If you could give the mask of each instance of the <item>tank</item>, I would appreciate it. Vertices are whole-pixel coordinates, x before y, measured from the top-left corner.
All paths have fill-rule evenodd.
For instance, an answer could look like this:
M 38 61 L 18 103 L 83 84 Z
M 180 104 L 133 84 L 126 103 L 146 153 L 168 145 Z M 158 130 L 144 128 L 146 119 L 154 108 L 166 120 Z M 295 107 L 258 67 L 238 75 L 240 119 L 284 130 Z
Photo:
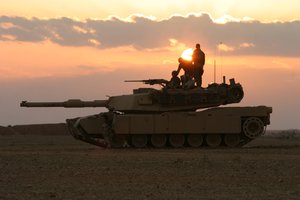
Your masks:
M 132 94 L 116 96 L 110 97 L 106 100 L 83 101 L 78 99 L 72 99 L 62 102 L 35 102 L 21 101 L 21 107 L 63 107 L 67 108 L 90 107 L 105 107 L 109 111 L 89 116 L 81 117 L 66 120 L 69 131 L 73 137 L 88 143 L 104 147 L 109 147 L 118 148 L 127 147 L 142 148 L 147 147 L 162 148 L 167 146 L 176 148 L 185 147 L 191 147 L 195 148 L 203 146 L 216 147 L 225 145 L 229 147 L 235 147 L 242 146 L 264 133 L 267 125 L 270 124 L 270 114 L 273 108 L 265 106 L 243 107 L 218 107 L 224 105 L 238 103 L 243 99 L 244 95 L 242 86 L 233 79 L 227 85 L 224 77 L 222 84 L 213 83 L 204 88 L 199 87 L 189 88 L 170 88 L 167 81 L 163 79 L 133 80 L 125 82 L 141 82 L 151 85 L 161 85 L 162 89 L 157 89 L 149 87 L 134 89 Z

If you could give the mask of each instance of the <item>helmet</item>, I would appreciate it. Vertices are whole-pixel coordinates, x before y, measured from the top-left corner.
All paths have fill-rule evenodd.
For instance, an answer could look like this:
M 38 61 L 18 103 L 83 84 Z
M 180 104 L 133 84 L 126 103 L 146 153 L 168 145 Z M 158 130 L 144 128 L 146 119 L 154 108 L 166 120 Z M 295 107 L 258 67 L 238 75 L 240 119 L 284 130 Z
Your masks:
M 178 60 L 179 63 L 182 63 L 183 62 L 183 58 L 181 57 L 179 57 Z
M 172 76 L 177 76 L 178 74 L 176 70 L 172 71 Z

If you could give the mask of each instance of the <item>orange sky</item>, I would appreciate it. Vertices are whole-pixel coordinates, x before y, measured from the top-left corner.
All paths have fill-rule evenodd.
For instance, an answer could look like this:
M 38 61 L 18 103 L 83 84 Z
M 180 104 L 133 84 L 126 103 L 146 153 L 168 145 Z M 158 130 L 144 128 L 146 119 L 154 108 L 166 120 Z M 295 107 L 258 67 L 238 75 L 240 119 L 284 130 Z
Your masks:
M 0 74 L 1 79 L 16 79 L 51 76 L 75 76 L 90 73 L 112 71 L 132 65 L 133 68 L 142 66 L 146 64 L 168 66 L 173 65 L 173 66 L 177 65 L 177 58 L 186 47 L 170 47 L 167 49 L 148 51 L 140 51 L 136 50 L 131 47 L 123 47 L 104 50 L 97 49 L 90 47 L 63 47 L 50 42 L 38 43 L 37 44 L 33 43 L 0 42 L 1 47 L 0 52 L 1 55 L 0 62 L 4 63 L 0 68 L 3 73 Z
M 271 0 L 253 0 L 249 1 L 231 0 L 163 0 L 165 1 L 155 0 L 150 1 L 144 0 L 112 0 L 108 1 L 90 0 L 53 0 L 49 1 L 27 0 L 12 0 L 8 1 L 1 1 L 0 13 L 3 15 L 8 15 L 49 18 L 65 16 L 63 17 L 72 17 L 81 19 L 92 18 L 106 18 L 111 15 L 113 15 L 125 18 L 135 13 L 143 14 L 149 16 L 153 16 L 158 19 L 167 18 L 175 14 L 186 15 L 189 13 L 208 12 L 216 19 L 228 14 L 237 18 L 250 17 L 260 20 L 267 21 L 280 20 L 287 21 L 295 19 L 299 19 L 300 15 L 299 11 L 300 3 L 298 0 L 287 0 L 283 1 Z
M 67 117 L 95 113 L 92 109 L 71 111 L 56 109 L 41 117 L 38 110 L 26 110 L 18 108 L 20 100 L 54 100 L 58 101 L 70 98 L 97 99 L 106 98 L 105 95 L 113 95 L 131 92 L 134 87 L 142 85 L 128 84 L 124 85 L 123 80 L 127 79 L 170 78 L 170 72 L 177 68 L 177 59 L 186 48 L 194 48 L 195 43 L 200 42 L 206 54 L 207 61 L 205 67 L 204 86 L 213 81 L 213 61 L 217 60 L 217 79 L 219 83 L 223 74 L 228 78 L 233 77 L 244 86 L 245 97 L 240 105 L 264 105 L 273 106 L 272 123 L 271 128 L 275 129 L 288 128 L 300 128 L 297 120 L 300 113 L 299 105 L 300 97 L 297 91 L 300 84 L 300 53 L 297 47 L 299 42 L 297 34 L 299 25 L 286 22 L 291 28 L 295 28 L 294 35 L 290 34 L 289 29 L 282 28 L 286 24 L 276 23 L 264 24 L 275 20 L 288 21 L 300 18 L 298 10 L 300 3 L 292 0 L 281 2 L 268 0 L 263 2 L 259 1 L 246 2 L 236 1 L 187 1 L 184 6 L 181 1 L 166 1 L 158 3 L 166 5 L 164 10 L 155 0 L 151 3 L 144 1 L 111 1 L 104 6 L 98 1 L 88 0 L 83 6 L 82 1 L 57 1 L 45 2 L 30 0 L 31 4 L 26 1 L 6 1 L 1 3 L 0 13 L 9 16 L 0 18 L 0 80 L 2 97 L 0 101 L 0 110 L 8 115 L 0 117 L 0 125 L 30 123 L 54 122 L 61 121 Z M 235 21 L 236 24 L 225 24 L 217 28 L 223 32 L 218 35 L 218 30 L 207 34 L 204 29 L 197 29 L 193 34 L 194 21 L 199 18 L 185 17 L 189 13 L 196 13 L 195 16 L 200 16 L 203 11 L 209 13 L 214 23 L 204 17 L 199 19 L 208 28 L 216 28 L 216 23 L 223 22 L 219 19 L 227 15 L 224 19 Z M 154 16 L 158 21 L 176 14 L 185 15 L 182 19 L 171 19 L 161 22 L 162 26 L 156 21 L 146 20 L 142 17 L 132 24 L 125 22 L 130 14 L 139 13 L 148 16 Z M 107 19 L 111 15 L 118 16 L 122 22 L 114 21 L 98 22 L 85 22 L 87 18 Z M 191 23 L 187 32 L 175 26 L 183 20 Z M 134 25 L 137 32 L 124 32 L 116 34 L 115 28 L 128 26 L 132 27 L 124 30 L 132 30 Z M 254 18 L 265 23 L 247 23 L 238 20 L 248 20 Z M 73 33 L 63 26 L 75 22 Z M 31 18 L 35 17 L 41 21 L 17 19 L 12 16 Z M 275 38 L 280 38 L 286 33 L 286 46 Z M 248 29 L 254 33 L 261 32 L 256 38 L 246 34 Z M 51 20 L 58 17 L 69 17 L 78 19 L 73 21 L 63 19 Z M 161 30 L 167 27 L 175 31 L 177 35 Z M 158 27 L 142 33 L 143 30 L 152 28 L 157 25 Z M 229 30 L 233 30 L 236 29 L 234 38 Z M 52 23 L 50 27 L 44 28 L 48 23 Z M 108 27 L 107 32 L 101 32 Z
M 193 48 L 182 44 L 171 45 L 167 48 L 156 50 L 145 50 L 143 51 L 137 50 L 132 47 L 121 47 L 102 50 L 91 47 L 64 47 L 47 41 L 42 43 L 14 42 L 0 42 L 1 47 L 0 52 L 0 62 L 3 63 L 0 67 L 0 75 L 1 79 L 14 79 L 33 78 L 59 76 L 78 76 L 93 73 L 105 73 L 129 67 L 133 70 L 136 68 L 142 68 L 146 65 L 161 66 L 160 70 L 162 74 L 166 79 L 170 70 L 177 67 L 177 59 L 186 48 Z M 298 65 L 300 58 L 296 57 L 272 56 L 222 56 L 221 50 L 217 53 L 206 51 L 207 60 L 206 62 L 208 77 L 213 77 L 213 61 L 217 60 L 217 76 L 221 81 L 222 74 L 235 74 L 243 77 L 242 70 L 245 69 L 279 71 L 289 72 L 298 77 L 299 71 Z

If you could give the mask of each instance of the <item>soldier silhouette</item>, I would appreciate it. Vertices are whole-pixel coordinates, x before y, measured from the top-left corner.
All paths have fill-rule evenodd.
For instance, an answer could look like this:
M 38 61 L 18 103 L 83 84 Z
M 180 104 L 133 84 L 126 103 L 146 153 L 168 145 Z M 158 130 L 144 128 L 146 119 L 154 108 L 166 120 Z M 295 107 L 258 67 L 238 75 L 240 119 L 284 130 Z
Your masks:
M 192 58 L 192 62 L 194 70 L 194 76 L 197 86 L 197 87 L 201 87 L 202 83 L 202 76 L 204 72 L 205 57 L 205 53 L 201 50 L 200 46 L 201 45 L 197 43 L 196 45 L 196 49 L 193 52 Z
M 194 73 L 192 63 L 191 61 L 185 60 L 181 57 L 178 60 L 179 63 L 177 71 L 177 74 L 179 74 L 182 68 L 184 70 L 184 74 L 181 78 L 183 88 L 192 88 L 194 85 L 192 78 Z M 188 83 L 190 84 L 187 84 Z
M 179 88 L 180 86 L 181 81 L 180 80 L 178 77 L 178 75 L 177 71 L 173 70 L 175 71 L 172 71 L 172 76 L 171 80 L 167 83 L 167 87 L 170 88 Z

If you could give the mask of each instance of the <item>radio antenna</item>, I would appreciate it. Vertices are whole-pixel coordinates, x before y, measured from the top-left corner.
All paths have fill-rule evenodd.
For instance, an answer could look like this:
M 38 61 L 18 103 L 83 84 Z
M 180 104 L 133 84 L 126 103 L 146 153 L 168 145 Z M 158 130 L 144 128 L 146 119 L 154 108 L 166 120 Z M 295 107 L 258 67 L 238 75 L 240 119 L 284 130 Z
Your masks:
M 216 59 L 214 59 L 214 83 L 216 83 Z
M 219 53 L 220 57 L 220 68 L 221 68 L 220 72 L 221 74 L 220 75 L 222 80 L 223 76 L 223 72 L 222 59 L 222 49 L 220 48 L 218 48 Z M 219 43 L 220 47 L 223 43 L 221 42 Z

